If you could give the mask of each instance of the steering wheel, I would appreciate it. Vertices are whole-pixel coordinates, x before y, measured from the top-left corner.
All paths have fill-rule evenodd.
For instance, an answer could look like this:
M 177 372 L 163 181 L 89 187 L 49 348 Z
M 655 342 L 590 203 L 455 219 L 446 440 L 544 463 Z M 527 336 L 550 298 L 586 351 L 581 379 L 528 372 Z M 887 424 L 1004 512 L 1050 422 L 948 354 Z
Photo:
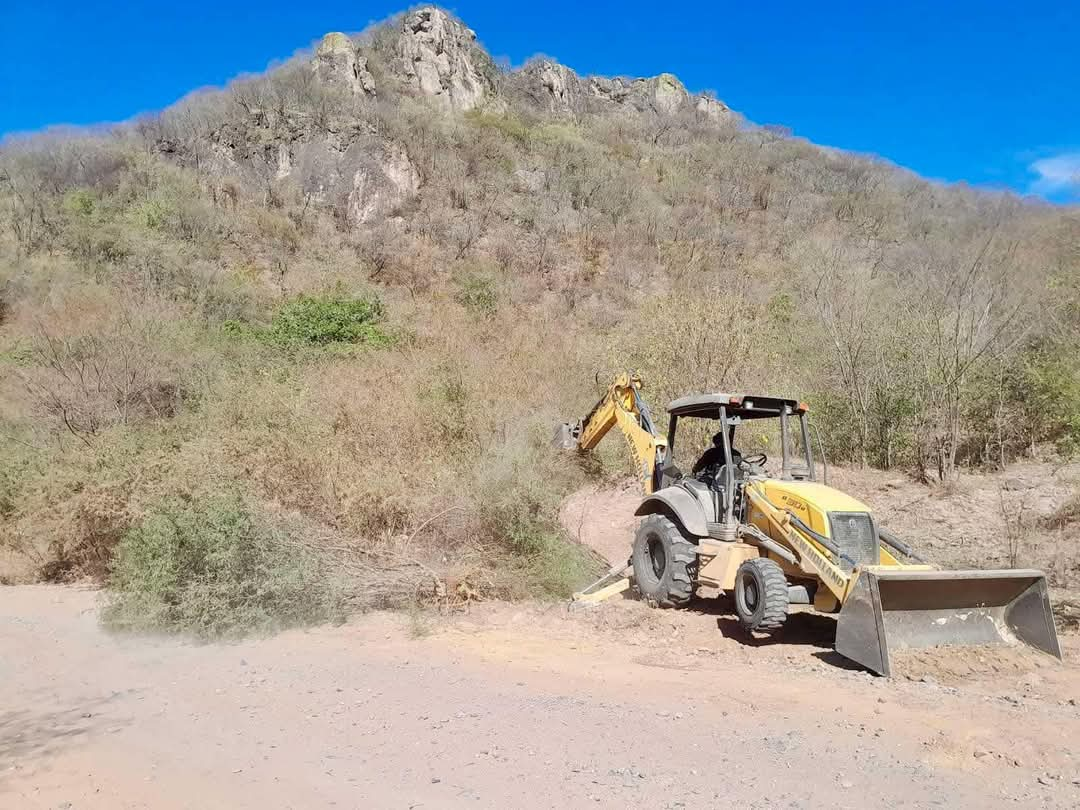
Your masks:
M 742 465 L 763 466 L 769 461 L 766 453 L 760 451 L 760 453 L 743 456 L 742 461 Z

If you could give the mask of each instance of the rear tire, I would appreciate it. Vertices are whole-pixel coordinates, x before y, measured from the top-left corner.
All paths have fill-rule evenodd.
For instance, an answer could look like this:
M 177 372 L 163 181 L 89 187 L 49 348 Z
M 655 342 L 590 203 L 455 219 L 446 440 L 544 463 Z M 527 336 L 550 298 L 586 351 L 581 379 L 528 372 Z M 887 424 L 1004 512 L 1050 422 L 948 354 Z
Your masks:
M 744 561 L 737 570 L 735 586 L 735 604 L 740 624 L 748 631 L 772 631 L 781 627 L 788 616 L 789 602 L 788 582 L 781 568 L 775 561 L 759 557 Z
M 698 565 L 697 545 L 684 535 L 680 527 L 666 516 L 654 514 L 643 518 L 636 534 L 632 557 L 635 583 L 640 593 L 662 607 L 678 607 L 687 604 L 693 595 Z

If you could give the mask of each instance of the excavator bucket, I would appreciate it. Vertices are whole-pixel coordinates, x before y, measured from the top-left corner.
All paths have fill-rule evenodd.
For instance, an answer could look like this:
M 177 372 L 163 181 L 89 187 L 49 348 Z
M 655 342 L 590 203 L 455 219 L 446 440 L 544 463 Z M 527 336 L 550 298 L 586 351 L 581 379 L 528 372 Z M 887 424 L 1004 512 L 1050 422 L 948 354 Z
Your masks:
M 568 422 L 557 425 L 551 443 L 553 448 L 565 450 L 572 450 L 578 448 L 578 439 L 581 428 L 580 423 L 573 423 Z
M 947 571 L 888 569 L 880 567 L 861 571 L 839 614 L 835 647 L 839 653 L 880 675 L 890 676 L 895 662 L 891 657 L 911 649 L 963 646 L 1026 645 L 1061 659 L 1060 651 L 1044 574 L 1034 570 L 985 570 Z

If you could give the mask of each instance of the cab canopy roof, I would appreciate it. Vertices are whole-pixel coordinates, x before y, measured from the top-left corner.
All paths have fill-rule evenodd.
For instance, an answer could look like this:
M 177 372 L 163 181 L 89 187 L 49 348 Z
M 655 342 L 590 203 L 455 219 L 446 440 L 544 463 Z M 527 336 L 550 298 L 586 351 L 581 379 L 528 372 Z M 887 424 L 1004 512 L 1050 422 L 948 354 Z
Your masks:
M 808 406 L 796 400 L 762 396 L 712 393 L 687 396 L 673 401 L 669 404 L 667 409 L 670 414 L 681 417 L 694 417 L 718 419 L 720 406 L 726 407 L 728 416 L 738 416 L 745 419 L 778 418 L 786 407 L 788 414 L 801 413 L 808 410 Z

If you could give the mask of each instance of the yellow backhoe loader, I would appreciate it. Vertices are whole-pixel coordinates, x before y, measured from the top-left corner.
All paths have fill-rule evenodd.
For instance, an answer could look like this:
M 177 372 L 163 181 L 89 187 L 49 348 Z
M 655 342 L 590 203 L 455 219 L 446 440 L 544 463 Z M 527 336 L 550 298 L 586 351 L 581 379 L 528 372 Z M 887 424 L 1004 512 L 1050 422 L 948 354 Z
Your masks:
M 836 651 L 876 673 L 889 676 L 892 655 L 911 648 L 1024 644 L 1061 659 L 1044 573 L 1033 570 L 938 570 L 924 562 L 906 543 L 876 522 L 868 506 L 816 480 L 806 405 L 793 399 L 713 393 L 685 397 L 670 403 L 667 438 L 660 436 L 640 392 L 641 378 L 629 372 L 619 374 L 584 420 L 559 425 L 552 444 L 564 449 L 591 450 L 616 425 L 629 443 L 647 494 L 635 513 L 641 518 L 629 559 L 634 585 L 644 597 L 663 607 L 681 607 L 703 585 L 731 593 L 740 623 L 749 632 L 778 632 L 794 603 L 837 615 Z M 737 429 L 758 419 L 779 422 L 779 475 L 766 474 L 766 454 L 742 456 L 736 448 Z M 678 425 L 685 419 L 709 420 L 716 429 L 712 445 L 685 474 L 672 461 Z

